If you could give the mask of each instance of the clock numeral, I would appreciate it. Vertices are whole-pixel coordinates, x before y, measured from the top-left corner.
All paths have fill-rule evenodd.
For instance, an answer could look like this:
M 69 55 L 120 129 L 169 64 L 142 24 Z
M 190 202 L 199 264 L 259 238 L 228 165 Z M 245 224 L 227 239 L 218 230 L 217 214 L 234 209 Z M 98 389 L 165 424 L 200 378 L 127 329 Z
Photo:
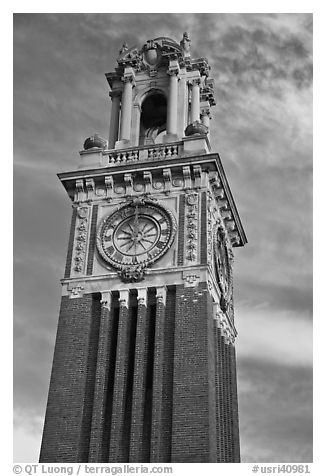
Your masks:
M 156 247 L 159 247 L 157 248 L 162 249 L 165 245 L 166 244 L 162 241 L 158 241 L 156 245 Z
M 123 258 L 122 254 L 117 251 L 116 251 L 113 256 L 114 259 L 118 261 L 122 260 Z
M 165 229 L 161 231 L 161 235 L 168 235 L 169 234 L 169 230 L 167 229 Z
M 115 251 L 113 246 L 109 246 L 106 250 L 107 254 L 113 255 L 111 254 Z
M 132 256 L 132 264 L 138 264 L 138 261 L 137 256 Z
M 159 224 L 161 224 L 165 223 L 166 220 L 164 218 L 160 218 L 158 221 Z
M 104 236 L 104 241 L 111 241 L 112 239 L 112 234 Z

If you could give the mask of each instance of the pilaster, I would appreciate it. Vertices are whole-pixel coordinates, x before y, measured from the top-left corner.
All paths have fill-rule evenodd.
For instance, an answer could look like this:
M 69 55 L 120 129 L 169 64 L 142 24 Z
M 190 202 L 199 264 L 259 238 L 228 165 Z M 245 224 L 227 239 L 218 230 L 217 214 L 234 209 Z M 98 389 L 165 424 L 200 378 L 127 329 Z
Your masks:
M 89 462 L 101 462 L 105 461 L 105 457 L 106 449 L 104 445 L 105 417 L 106 404 L 108 388 L 108 382 L 111 350 L 113 333 L 113 316 L 111 310 L 111 293 L 109 292 L 102 292 L 101 305 L 101 317 L 96 368 L 94 396 L 92 415 L 92 421 L 90 437 Z
M 152 412 L 151 450 L 150 459 L 151 462 L 164 462 L 162 447 L 163 422 L 162 418 L 163 406 L 163 376 L 164 354 L 164 342 L 165 338 L 164 331 L 164 321 L 166 309 L 166 298 L 167 290 L 165 286 L 156 288 L 156 312 L 155 335 L 154 361 L 153 372 L 153 389 Z
M 120 291 L 119 302 L 119 322 L 117 343 L 115 371 L 114 378 L 114 385 L 112 415 L 110 442 L 110 447 L 109 462 L 128 462 L 127 443 L 125 439 L 124 428 L 127 392 L 128 372 L 128 361 L 130 337 L 129 302 L 129 290 L 125 291 Z
M 145 401 L 146 385 L 146 376 L 148 353 L 148 340 L 149 316 L 147 310 L 147 288 L 137 290 L 138 309 L 137 312 L 137 322 L 134 371 L 133 382 L 132 410 L 131 421 L 130 444 L 129 462 L 146 462 L 144 438 Z

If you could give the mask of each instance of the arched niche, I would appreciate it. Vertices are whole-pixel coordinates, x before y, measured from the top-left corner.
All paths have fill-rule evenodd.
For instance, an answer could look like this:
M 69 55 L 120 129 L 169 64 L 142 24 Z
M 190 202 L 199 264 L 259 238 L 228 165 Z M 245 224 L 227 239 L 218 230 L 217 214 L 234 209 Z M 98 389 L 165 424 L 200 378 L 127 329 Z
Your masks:
M 163 142 L 163 135 L 165 135 L 166 128 L 167 106 L 167 100 L 165 94 L 159 90 L 151 90 L 144 98 L 141 105 L 140 127 L 139 132 L 139 145 L 154 144 Z

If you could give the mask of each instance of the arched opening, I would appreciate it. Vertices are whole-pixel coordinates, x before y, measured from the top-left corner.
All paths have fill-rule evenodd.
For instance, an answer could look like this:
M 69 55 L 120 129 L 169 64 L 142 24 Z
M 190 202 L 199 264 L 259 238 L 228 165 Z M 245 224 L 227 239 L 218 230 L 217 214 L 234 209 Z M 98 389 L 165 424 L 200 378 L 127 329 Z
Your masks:
M 139 145 L 154 144 L 163 142 L 163 136 L 166 129 L 167 101 L 163 93 L 156 90 L 147 95 L 142 104 L 141 111 L 139 141 Z

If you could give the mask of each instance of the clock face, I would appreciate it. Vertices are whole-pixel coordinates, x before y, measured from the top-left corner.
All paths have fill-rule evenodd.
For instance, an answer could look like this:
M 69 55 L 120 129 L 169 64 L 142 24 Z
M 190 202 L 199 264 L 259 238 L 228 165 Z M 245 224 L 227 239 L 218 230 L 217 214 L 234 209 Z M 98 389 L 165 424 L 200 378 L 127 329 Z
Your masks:
M 219 228 L 216 233 L 215 237 L 214 248 L 214 270 L 217 282 L 220 289 L 221 295 L 221 300 L 223 303 L 223 310 L 225 310 L 230 300 L 232 292 L 232 270 L 231 265 L 228 254 L 228 250 L 225 237 L 225 232 L 223 229 Z
M 167 210 L 161 206 L 145 201 L 130 204 L 118 210 L 111 215 L 103 219 L 100 225 L 97 238 L 97 243 L 99 252 L 103 259 L 112 266 L 120 269 L 125 266 L 149 265 L 161 257 L 171 245 L 175 234 L 175 220 L 172 214 Z

